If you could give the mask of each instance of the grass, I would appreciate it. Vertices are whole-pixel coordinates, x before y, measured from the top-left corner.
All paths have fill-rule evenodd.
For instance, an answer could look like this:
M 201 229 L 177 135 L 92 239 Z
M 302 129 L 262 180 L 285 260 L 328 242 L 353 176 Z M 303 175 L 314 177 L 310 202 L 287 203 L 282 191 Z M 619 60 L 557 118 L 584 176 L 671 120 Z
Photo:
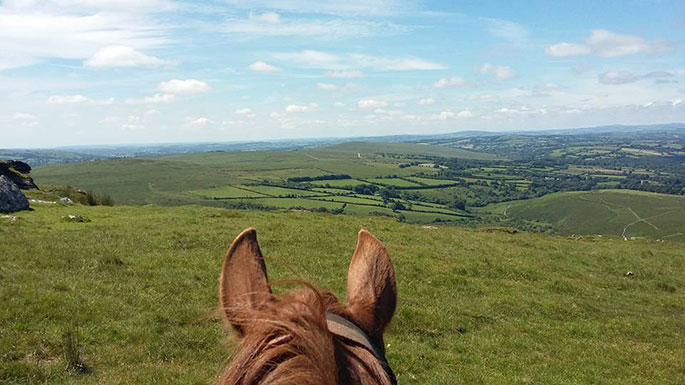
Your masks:
M 396 178 L 375 178 L 366 180 L 375 184 L 379 184 L 387 186 L 400 187 L 419 187 L 420 185 L 416 183 L 402 179 Z
M 271 280 L 303 277 L 344 297 L 346 271 L 359 228 L 367 228 L 385 242 L 397 271 L 399 298 L 397 312 L 386 334 L 387 356 L 401 384 L 579 384 L 678 384 L 685 377 L 685 344 L 685 250 L 680 243 L 626 242 L 605 238 L 570 239 L 544 235 L 403 224 L 392 219 L 308 213 L 234 211 L 196 206 L 165 208 L 151 205 L 102 207 L 42 205 L 29 212 L 20 212 L 15 222 L 0 220 L 0 384 L 208 384 L 216 381 L 235 343 L 217 313 L 217 279 L 224 254 L 232 238 L 245 227 L 256 226 Z M 91 372 L 79 375 L 66 369 L 66 351 L 75 349 Z M 91 217 L 90 223 L 64 222 L 60 219 L 70 213 Z M 79 342 L 66 347 L 64 334 L 78 329 Z M 636 274 L 627 278 L 628 269 Z
M 645 237 L 653 239 L 663 238 L 673 240 L 685 241 L 685 197 L 627 190 L 612 190 L 608 189 L 585 192 L 567 192 L 551 194 L 543 197 L 524 201 L 508 202 L 487 206 L 484 210 L 510 217 L 549 223 L 561 234 L 603 234 L 630 237 Z

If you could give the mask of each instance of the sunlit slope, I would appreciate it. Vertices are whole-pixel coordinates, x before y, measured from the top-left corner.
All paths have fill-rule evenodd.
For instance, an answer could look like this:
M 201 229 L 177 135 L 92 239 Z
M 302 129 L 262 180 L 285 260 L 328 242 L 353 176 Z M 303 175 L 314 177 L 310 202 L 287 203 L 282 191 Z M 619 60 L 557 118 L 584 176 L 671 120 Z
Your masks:
M 586 192 L 567 192 L 551 194 L 543 197 L 524 201 L 509 202 L 488 206 L 486 210 L 508 217 L 548 223 L 557 231 L 563 234 L 603 234 L 624 237 L 645 237 L 653 239 L 667 239 L 685 241 L 685 197 L 628 190 L 599 190 Z
M 462 211 L 442 205 L 431 207 L 420 202 L 402 200 L 403 207 L 394 210 L 391 203 L 369 194 L 356 194 L 350 186 L 362 184 L 375 185 L 377 189 L 385 187 L 423 187 L 418 182 L 400 178 L 418 175 L 429 176 L 438 172 L 430 163 L 434 156 L 469 157 L 491 157 L 490 155 L 439 146 L 399 143 L 380 143 L 370 146 L 364 143 L 349 143 L 329 147 L 282 151 L 212 152 L 55 165 L 35 168 L 33 175 L 39 185 L 69 185 L 111 196 L 117 203 L 174 205 L 197 204 L 216 207 L 279 209 L 300 209 L 341 211 L 353 215 L 377 215 L 394 216 L 414 222 L 453 221 L 470 216 Z M 347 179 L 316 180 L 306 185 L 288 184 L 291 178 L 334 176 L 345 175 Z M 338 183 L 348 191 L 314 190 L 317 186 L 333 188 Z M 274 187 L 275 184 L 294 188 Z
M 232 238 L 245 227 L 256 226 L 271 280 L 301 277 L 344 297 L 346 271 L 359 228 L 367 228 L 385 242 L 397 271 L 399 298 L 396 315 L 386 335 L 387 356 L 402 384 L 628 384 L 676 384 L 684 378 L 685 250 L 680 243 L 628 242 L 605 238 L 576 240 L 535 234 L 516 234 L 450 227 L 423 227 L 381 218 L 363 218 L 301 212 L 268 212 L 234 211 L 195 206 L 164 208 L 156 206 L 93 207 L 45 205 L 17 214 L 18 220 L 0 219 L 0 384 L 206 384 L 215 382 L 231 350 L 217 308 L 217 280 L 223 256 Z M 84 361 L 92 373 L 77 376 L 64 372 L 62 335 L 69 330 L 80 335 Z M 92 221 L 85 223 L 70 223 L 63 216 L 80 213 Z

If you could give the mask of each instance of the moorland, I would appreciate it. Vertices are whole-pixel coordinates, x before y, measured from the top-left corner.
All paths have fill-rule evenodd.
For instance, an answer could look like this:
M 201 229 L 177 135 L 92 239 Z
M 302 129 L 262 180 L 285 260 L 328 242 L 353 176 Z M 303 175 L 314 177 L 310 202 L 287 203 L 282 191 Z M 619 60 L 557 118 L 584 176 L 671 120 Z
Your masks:
M 685 129 L 678 125 L 646 130 L 584 130 L 542 134 L 478 134 L 408 138 L 386 142 L 352 142 L 323 145 L 302 145 L 286 149 L 235 151 L 216 150 L 207 152 L 109 159 L 49 165 L 35 168 L 33 174 L 38 183 L 47 186 L 65 184 L 111 196 L 119 204 L 197 205 L 266 211 L 281 209 L 314 211 L 361 216 L 385 216 L 412 223 L 443 223 L 473 226 L 500 225 L 520 230 L 585 235 L 608 235 L 629 239 L 640 237 L 655 239 L 685 240 Z

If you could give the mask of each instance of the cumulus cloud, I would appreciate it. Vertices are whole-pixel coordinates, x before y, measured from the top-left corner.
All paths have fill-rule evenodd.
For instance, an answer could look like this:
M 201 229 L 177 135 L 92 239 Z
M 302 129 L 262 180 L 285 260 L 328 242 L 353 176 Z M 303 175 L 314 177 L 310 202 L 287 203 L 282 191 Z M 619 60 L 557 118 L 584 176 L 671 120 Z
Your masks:
M 363 100 L 359 100 L 357 104 L 359 108 L 367 109 L 372 108 L 382 108 L 387 106 L 389 104 L 385 101 L 373 99 L 361 99 Z
M 241 108 L 235 110 L 234 113 L 240 115 L 246 115 L 251 113 L 253 111 L 249 108 Z
M 439 80 L 435 82 L 433 86 L 436 88 L 459 87 L 467 86 L 468 82 L 460 76 L 451 76 L 453 77 L 439 79 Z
M 638 54 L 652 54 L 666 51 L 672 49 L 672 43 L 665 41 L 651 41 L 638 36 L 623 34 L 619 34 L 603 29 L 592 30 L 590 36 L 585 40 L 584 44 L 579 44 L 563 42 L 552 45 L 545 48 L 546 53 L 551 56 L 560 57 L 592 54 L 602 57 L 611 57 Z
M 358 70 L 340 70 L 338 71 L 330 71 L 326 72 L 326 76 L 333 78 L 345 78 L 349 79 L 354 78 L 360 78 L 364 76 L 363 72 L 362 72 Z
M 142 50 L 164 46 L 169 43 L 169 28 L 151 18 L 150 13 L 172 8 L 173 4 L 167 1 L 142 0 L 138 1 L 90 1 L 82 2 L 67 0 L 45 1 L 6 1 L 0 4 L 0 70 L 30 65 L 51 58 L 74 60 L 86 60 L 103 47 L 114 46 L 125 46 L 137 50 Z
M 514 79 L 518 76 L 517 72 L 511 68 L 507 66 L 495 65 L 488 63 L 484 63 L 478 70 L 479 73 L 489 75 L 500 81 L 506 81 Z
M 422 105 L 431 105 L 435 103 L 435 100 L 432 98 L 421 98 L 417 103 L 417 104 Z
M 70 104 L 81 103 L 85 102 L 89 100 L 88 98 L 82 95 L 76 94 L 78 95 L 54 95 L 49 97 L 46 102 L 49 104 Z
M 133 67 L 146 66 L 150 67 L 166 65 L 170 63 L 157 57 L 147 55 L 130 47 L 118 45 L 105 47 L 99 50 L 84 62 L 86 66 L 97 68 L 112 67 Z
M 275 72 L 279 71 L 279 68 L 262 61 L 258 61 L 249 65 L 248 67 L 251 71 L 260 72 Z
M 314 103 L 311 103 L 307 105 L 297 105 L 293 104 L 289 105 L 285 108 L 285 111 L 289 113 L 302 112 L 308 112 L 317 111 L 318 109 L 318 104 Z
M 174 79 L 169 81 L 160 83 L 158 86 L 158 88 L 161 92 L 169 94 L 184 95 L 188 95 L 199 94 L 203 93 L 208 92 L 211 88 L 206 82 L 194 79 L 178 80 L 180 79 Z

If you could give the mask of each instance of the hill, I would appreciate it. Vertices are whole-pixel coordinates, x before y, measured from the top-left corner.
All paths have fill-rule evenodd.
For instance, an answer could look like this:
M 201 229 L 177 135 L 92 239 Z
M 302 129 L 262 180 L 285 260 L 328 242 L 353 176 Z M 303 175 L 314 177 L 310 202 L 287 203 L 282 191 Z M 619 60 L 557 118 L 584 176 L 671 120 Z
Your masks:
M 554 230 L 562 234 L 606 234 L 625 238 L 640 237 L 685 241 L 685 197 L 679 196 L 627 190 L 598 190 L 586 192 L 564 192 L 551 194 L 543 197 L 523 201 L 507 202 L 488 206 L 483 210 L 507 217 L 539 222 L 551 225 Z
M 199 204 L 208 206 L 238 208 L 293 208 L 344 212 L 353 215 L 374 215 L 397 216 L 415 222 L 449 221 L 467 217 L 464 211 L 433 203 L 400 198 L 394 193 L 393 201 L 374 195 L 374 191 L 386 188 L 425 188 L 424 183 L 402 179 L 411 176 L 431 176 L 438 172 L 431 162 L 434 156 L 495 158 L 488 154 L 437 146 L 413 144 L 379 143 L 375 144 L 349 143 L 341 145 L 292 151 L 264 151 L 214 152 L 51 165 L 34 169 L 33 175 L 39 185 L 70 185 L 112 196 L 116 202 L 128 204 L 143 204 L 152 203 L 166 205 Z M 296 178 L 318 178 L 307 183 L 290 182 Z M 353 191 L 356 185 L 370 186 L 368 191 Z M 342 175 L 348 175 L 348 179 L 343 181 L 333 179 Z M 453 185 L 455 181 L 445 181 Z
M 217 278 L 223 256 L 232 238 L 245 227 L 256 226 L 272 280 L 301 277 L 343 295 L 346 271 L 359 228 L 367 228 L 385 242 L 398 273 L 399 307 L 386 336 L 388 358 L 402 384 L 528 384 L 532 383 L 661 384 L 682 382 L 685 357 L 683 318 L 685 314 L 685 249 L 679 243 L 628 242 L 596 237 L 579 240 L 535 234 L 513 234 L 495 229 L 475 229 L 410 225 L 382 218 L 342 216 L 314 213 L 237 211 L 195 206 L 168 208 L 148 206 L 89 207 L 76 205 L 43 204 L 13 220 L 0 219 L 0 384 L 98 384 L 213 383 L 224 366 L 234 340 L 225 340 L 225 327 L 217 313 Z M 90 373 L 79 375 L 66 373 L 63 355 L 66 332 L 79 335 L 83 359 Z M 82 215 L 85 222 L 66 221 L 65 216 Z

